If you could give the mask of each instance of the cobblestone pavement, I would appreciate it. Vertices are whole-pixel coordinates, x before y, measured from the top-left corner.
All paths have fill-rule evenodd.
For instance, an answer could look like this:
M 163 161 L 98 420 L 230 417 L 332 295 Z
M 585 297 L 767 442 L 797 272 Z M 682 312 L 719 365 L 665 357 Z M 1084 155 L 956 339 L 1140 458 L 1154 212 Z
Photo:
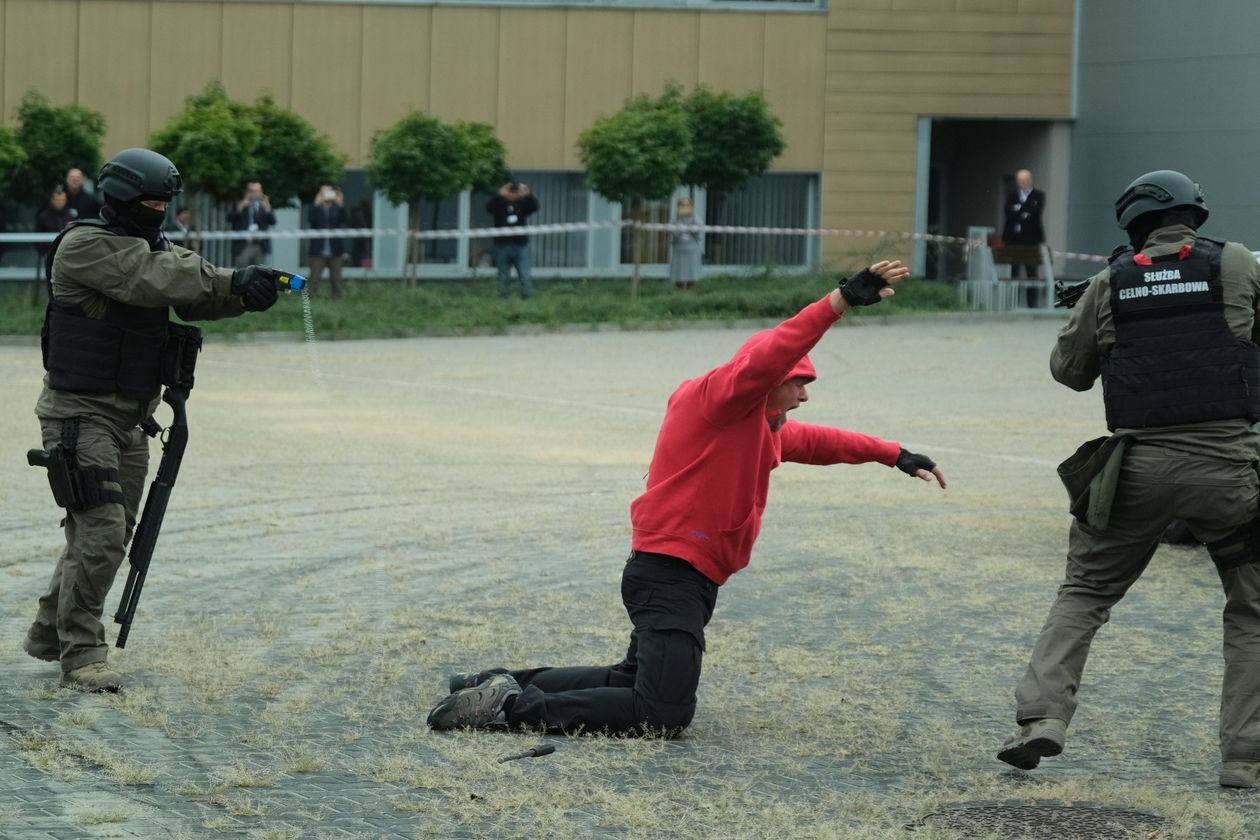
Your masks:
M 432 734 L 422 724 L 451 670 L 613 661 L 621 657 L 628 629 L 616 587 L 628 543 L 627 506 L 641 488 L 664 400 L 677 382 L 727 358 L 748 330 L 721 329 L 320 343 L 313 358 L 300 343 L 209 342 L 189 409 L 191 441 L 127 649 L 110 658 L 133 682 L 120 696 L 87 696 L 57 687 L 58 667 L 26 658 L 18 645 L 59 549 L 60 530 L 41 472 L 23 467 L 22 452 L 38 441 L 33 406 L 41 375 L 36 347 L 0 347 L 0 435 L 7 453 L 0 492 L 0 837 L 478 837 L 483 836 L 888 837 L 930 812 L 971 802 L 1083 800 L 1158 814 L 1173 836 L 1248 837 L 1257 801 L 1216 787 L 1215 722 L 1220 676 L 1220 595 L 1210 563 L 1196 551 L 1164 549 L 1097 641 L 1066 753 L 1032 774 L 1010 771 L 992 757 L 1011 724 L 1012 690 L 1060 576 L 1068 521 L 1053 465 L 1102 429 L 1100 397 L 1056 387 L 1045 371 L 1056 320 L 906 319 L 834 330 L 812 354 L 821 376 L 799 418 L 877 434 L 938 458 L 952 485 L 943 493 L 880 466 L 780 468 L 753 564 L 722 588 L 695 723 L 681 740 L 556 739 L 555 755 L 499 765 L 497 757 L 536 744 L 538 735 Z M 959 836 L 927 826 L 914 836 Z

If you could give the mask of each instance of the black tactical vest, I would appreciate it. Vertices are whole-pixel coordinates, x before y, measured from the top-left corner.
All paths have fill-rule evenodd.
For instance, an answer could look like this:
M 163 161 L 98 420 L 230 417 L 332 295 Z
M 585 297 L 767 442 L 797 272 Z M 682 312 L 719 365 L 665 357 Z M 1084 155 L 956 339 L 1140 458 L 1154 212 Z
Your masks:
M 59 303 L 52 292 L 51 270 L 56 250 L 67 233 L 76 227 L 89 225 L 104 228 L 118 235 L 129 235 L 99 218 L 75 222 L 58 236 L 48 253 L 49 302 L 41 335 L 44 368 L 49 372 L 49 385 L 52 389 L 84 394 L 117 394 L 142 402 L 151 401 L 159 396 L 167 339 L 168 309 L 130 306 L 111 299 L 101 319 L 89 318 L 79 306 Z
M 1220 242 L 1198 237 L 1193 244 L 1165 257 L 1147 257 L 1127 247 L 1110 259 L 1111 310 L 1117 342 L 1101 368 L 1108 428 L 1145 428 L 1230 419 L 1260 420 L 1260 351 L 1251 341 L 1239 338 L 1230 331 L 1224 315 Z

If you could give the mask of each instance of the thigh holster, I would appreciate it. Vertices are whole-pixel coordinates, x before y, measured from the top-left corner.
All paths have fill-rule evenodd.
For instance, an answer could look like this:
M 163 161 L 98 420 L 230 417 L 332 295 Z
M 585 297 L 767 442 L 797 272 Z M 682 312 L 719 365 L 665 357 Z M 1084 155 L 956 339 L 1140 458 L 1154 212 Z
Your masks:
M 30 449 L 27 454 L 28 465 L 44 467 L 47 471 L 49 484 L 57 505 L 69 511 L 85 511 L 109 503 L 121 504 L 124 500 L 120 491 L 107 488 L 106 483 L 119 483 L 118 469 L 102 467 L 79 467 L 76 454 L 79 425 L 78 417 L 63 421 L 61 440 L 48 450 Z
M 1248 564 L 1260 564 L 1260 518 L 1254 518 L 1222 538 L 1205 544 L 1219 573 Z

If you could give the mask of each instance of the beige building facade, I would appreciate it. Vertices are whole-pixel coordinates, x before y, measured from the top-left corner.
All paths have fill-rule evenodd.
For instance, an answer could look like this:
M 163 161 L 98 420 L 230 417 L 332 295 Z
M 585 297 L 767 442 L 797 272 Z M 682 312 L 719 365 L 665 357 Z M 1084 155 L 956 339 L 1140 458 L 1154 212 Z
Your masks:
M 665 2 L 607 5 L 380 2 L 257 2 L 186 0 L 0 0 L 0 111 L 9 122 L 23 93 L 34 86 L 59 103 L 76 102 L 102 112 L 110 127 L 103 153 L 140 144 L 180 108 L 184 98 L 218 79 L 232 97 L 250 100 L 265 92 L 315 124 L 357 167 L 367 155 L 372 135 L 415 107 L 445 118 L 487 121 L 505 142 L 513 168 L 530 171 L 580 172 L 575 143 L 580 131 L 636 93 L 659 93 L 668 80 L 741 92 L 760 89 L 782 121 L 787 147 L 773 171 L 811 175 L 809 220 L 824 227 L 900 231 L 926 230 L 941 195 L 931 196 L 931 134 L 950 120 L 1023 121 L 1043 127 L 1071 119 L 1076 6 L 1073 0 L 830 0 L 825 8 L 806 3 Z M 824 262 L 852 243 L 830 236 L 820 243 Z M 1046 160 L 1055 160 L 1055 131 L 1048 132 Z M 985 190 L 1001 185 L 996 172 Z

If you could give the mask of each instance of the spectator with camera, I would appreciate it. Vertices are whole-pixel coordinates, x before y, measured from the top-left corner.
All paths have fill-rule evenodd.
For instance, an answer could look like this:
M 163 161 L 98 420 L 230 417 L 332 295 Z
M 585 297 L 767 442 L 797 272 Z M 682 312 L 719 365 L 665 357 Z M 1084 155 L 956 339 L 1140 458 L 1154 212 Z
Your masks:
M 498 273 L 498 289 L 500 298 L 510 298 L 511 268 L 515 266 L 521 289 L 521 299 L 529 299 L 533 293 L 528 236 L 524 234 L 507 234 L 494 237 L 494 249 L 495 263 Z M 494 228 L 506 228 L 524 226 L 528 217 L 538 211 L 540 205 L 526 183 L 512 181 L 502 186 L 496 195 L 487 202 L 485 209 L 492 216 Z
M 331 237 L 311 239 L 308 261 L 309 268 L 308 279 L 309 294 L 313 298 L 316 294 L 318 284 L 326 266 L 329 273 L 332 300 L 338 300 L 343 296 L 342 267 L 346 248 L 342 237 Z M 347 215 L 344 205 L 344 194 L 338 187 L 324 183 L 317 192 L 310 211 L 308 224 L 311 229 L 327 230 L 348 228 Z
M 247 183 L 244 194 L 229 217 L 233 231 L 247 231 L 253 233 L 264 233 L 277 222 L 267 195 L 263 191 L 261 183 L 256 180 Z M 239 268 L 254 264 L 266 263 L 271 250 L 270 237 L 261 236 L 233 240 L 232 251 L 234 265 Z

